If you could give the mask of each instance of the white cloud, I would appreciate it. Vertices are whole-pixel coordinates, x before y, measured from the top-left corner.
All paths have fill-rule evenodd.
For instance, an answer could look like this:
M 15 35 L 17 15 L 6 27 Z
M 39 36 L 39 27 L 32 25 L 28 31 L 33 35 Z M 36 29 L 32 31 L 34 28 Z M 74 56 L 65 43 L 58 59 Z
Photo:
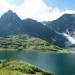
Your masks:
M 9 4 L 4 0 L 0 0 L 0 14 L 1 14 L 6 10 L 9 8 Z
M 75 44 L 75 38 L 74 38 L 69 35 L 65 33 L 62 34 L 68 39 L 71 44 Z
M 19 6 L 15 5 L 16 4 L 11 4 L 8 2 L 6 1 L 8 0 L 0 0 L 0 14 L 1 14 L 5 11 L 6 11 L 10 9 L 17 13 L 19 17 L 21 17 L 23 19 L 27 18 L 31 18 L 39 21 L 49 21 L 54 20 L 61 16 L 62 14 L 67 13 L 75 13 L 75 11 L 73 10 L 68 10 L 60 11 L 60 9 L 53 7 L 49 7 L 42 1 L 44 0 L 25 0 L 24 3 Z
M 75 10 L 69 10 L 67 9 L 63 12 L 66 13 L 71 14 L 75 14 Z

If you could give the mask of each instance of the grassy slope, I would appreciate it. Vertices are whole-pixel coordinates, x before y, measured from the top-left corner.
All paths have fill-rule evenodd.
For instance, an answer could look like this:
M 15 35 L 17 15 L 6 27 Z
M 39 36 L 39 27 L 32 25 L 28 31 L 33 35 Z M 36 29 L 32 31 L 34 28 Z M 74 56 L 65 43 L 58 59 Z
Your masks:
M 24 63 L 16 60 L 0 60 L 0 75 L 52 75 L 52 74 L 41 70 L 41 69 L 38 68 L 29 64 Z
M 54 45 L 50 44 L 44 40 L 43 40 L 39 38 L 32 37 L 27 35 L 14 35 L 16 36 L 11 36 L 7 37 L 3 38 L 5 37 L 0 37 L 0 50 L 3 50 L 1 51 L 6 50 L 11 50 L 9 51 L 16 50 L 28 50 L 26 51 L 31 50 L 29 51 L 33 50 L 37 50 L 48 51 L 65 51 L 65 49 L 59 47 Z

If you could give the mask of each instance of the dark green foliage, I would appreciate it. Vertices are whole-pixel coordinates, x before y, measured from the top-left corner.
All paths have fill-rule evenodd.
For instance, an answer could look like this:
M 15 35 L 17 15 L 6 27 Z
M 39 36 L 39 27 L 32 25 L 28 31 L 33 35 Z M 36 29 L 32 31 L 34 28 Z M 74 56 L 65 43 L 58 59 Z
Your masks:
M 26 51 L 31 50 L 35 50 L 48 51 L 56 51 L 63 50 L 63 49 L 57 46 L 50 44 L 44 40 L 43 40 L 39 38 L 32 37 L 28 35 L 15 35 L 15 36 L 1 37 L 0 40 L 0 50 L 11 50 L 9 51 L 14 50 L 19 50 L 17 51 L 26 50 L 24 51 L 28 50 Z

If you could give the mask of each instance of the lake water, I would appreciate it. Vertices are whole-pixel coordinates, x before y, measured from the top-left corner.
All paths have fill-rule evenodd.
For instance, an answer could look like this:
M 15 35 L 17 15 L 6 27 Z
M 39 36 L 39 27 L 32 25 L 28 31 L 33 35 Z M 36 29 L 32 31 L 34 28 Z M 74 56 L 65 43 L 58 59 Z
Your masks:
M 27 52 L 21 51 L 17 52 L 17 51 L 12 52 L 6 51 L 4 52 L 0 52 L 0 59 L 7 59 L 14 58 L 18 60 L 21 60 L 28 63 L 32 64 L 41 68 L 42 69 L 55 74 L 56 75 L 75 75 L 75 54 L 59 54 L 55 53 L 41 52 Z

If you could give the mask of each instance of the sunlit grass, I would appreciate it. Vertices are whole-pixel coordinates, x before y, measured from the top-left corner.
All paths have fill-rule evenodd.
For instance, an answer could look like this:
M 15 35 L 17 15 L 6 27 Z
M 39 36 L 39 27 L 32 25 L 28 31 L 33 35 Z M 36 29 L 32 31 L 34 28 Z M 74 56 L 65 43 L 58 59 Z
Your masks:
M 34 51 L 38 50 L 39 51 L 45 51 L 43 52 L 47 51 L 52 52 L 50 51 L 59 52 L 64 52 L 65 49 L 63 48 L 61 48 L 57 46 L 47 42 L 47 41 L 44 40 L 36 37 L 32 37 L 28 35 L 14 35 L 16 36 L 12 35 L 14 36 L 2 37 L 0 37 L 0 51 Z
M 31 64 L 24 63 L 20 61 L 16 60 L 1 60 L 0 63 L 0 75 L 53 75 L 40 69 L 35 66 L 29 65 Z

